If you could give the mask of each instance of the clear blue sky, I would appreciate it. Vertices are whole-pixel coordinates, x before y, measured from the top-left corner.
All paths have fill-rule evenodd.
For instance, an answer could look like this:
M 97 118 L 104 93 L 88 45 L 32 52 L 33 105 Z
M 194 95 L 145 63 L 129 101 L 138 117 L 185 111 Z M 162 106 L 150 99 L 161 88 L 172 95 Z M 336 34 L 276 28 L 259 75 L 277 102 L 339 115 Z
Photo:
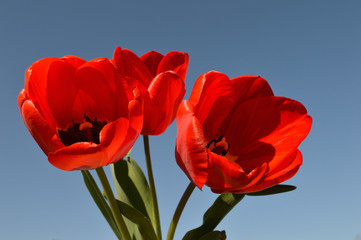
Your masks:
M 19 91 L 23 88 L 25 69 L 38 59 L 51 56 L 76 55 L 87 60 L 99 57 L 111 57 L 115 46 L 127 47 L 140 55 L 153 49 L 164 54 L 172 50 L 189 52 L 190 62 L 186 85 L 188 98 L 195 80 L 201 74 L 210 70 L 218 70 L 232 77 L 248 74 L 260 75 L 268 80 L 276 95 L 296 99 L 304 104 L 313 118 L 313 127 L 308 137 L 300 147 L 304 157 L 304 164 L 296 176 L 286 183 L 298 186 L 295 192 L 266 197 L 247 197 L 231 212 L 217 229 L 227 229 L 228 240 L 324 240 L 350 240 L 359 239 L 361 232 L 361 155 L 360 151 L 361 119 L 361 1 L 291 1 L 287 0 L 271 1 L 267 0 L 245 1 L 157 1 L 29 0 L 0 2 L 0 67 L 1 77 L 0 100 L 1 114 L 0 221 L 0 240 L 111 240 L 115 238 L 84 186 L 80 172 L 65 172 L 51 166 L 22 123 L 16 102 Z M 174 148 L 176 129 L 174 123 L 163 135 L 150 138 L 152 155 L 164 236 L 176 205 L 189 180 L 175 163 Z M 176 239 L 181 239 L 185 232 L 201 223 L 203 213 L 217 196 L 205 187 L 203 191 L 196 190 L 185 210 L 176 233 Z M 144 167 L 142 140 L 138 140 L 133 151 L 133 157 Z

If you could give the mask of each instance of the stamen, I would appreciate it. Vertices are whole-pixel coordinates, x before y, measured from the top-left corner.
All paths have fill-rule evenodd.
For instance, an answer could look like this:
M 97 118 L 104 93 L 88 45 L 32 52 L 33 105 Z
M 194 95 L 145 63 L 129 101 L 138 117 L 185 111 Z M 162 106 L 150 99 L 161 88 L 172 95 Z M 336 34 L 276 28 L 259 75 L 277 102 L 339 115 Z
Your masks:
M 214 139 L 209 142 L 206 146 L 210 151 L 222 156 L 224 156 L 228 153 L 230 146 L 230 144 L 228 144 L 224 136 L 225 135 L 222 135 L 215 140 Z
M 69 146 L 77 142 L 92 142 L 98 144 L 100 143 L 99 134 L 102 129 L 107 123 L 107 121 L 103 121 L 99 122 L 95 116 L 94 121 L 92 121 L 85 113 L 84 116 L 83 122 L 79 123 L 72 121 L 72 126 L 69 126 L 66 130 L 62 130 L 58 129 L 58 134 L 60 139 L 63 143 L 65 146 Z

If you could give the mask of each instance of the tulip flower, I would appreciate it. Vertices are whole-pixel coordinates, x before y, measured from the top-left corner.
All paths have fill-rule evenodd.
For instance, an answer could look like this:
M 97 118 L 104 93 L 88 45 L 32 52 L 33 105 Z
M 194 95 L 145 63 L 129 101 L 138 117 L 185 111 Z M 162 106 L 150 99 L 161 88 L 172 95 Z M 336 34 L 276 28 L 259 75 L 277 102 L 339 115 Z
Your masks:
M 192 182 L 201 189 L 205 185 L 210 187 L 213 192 L 218 193 L 230 192 L 235 193 L 247 193 L 260 191 L 285 181 L 295 175 L 302 163 L 302 154 L 297 148 L 310 131 L 312 120 L 302 104 L 294 100 L 283 97 L 275 97 L 267 81 L 258 76 L 247 75 L 230 79 L 222 73 L 211 71 L 200 76 L 196 81 L 189 100 L 181 103 L 177 115 L 176 159 L 178 164 Z
M 140 58 L 130 50 L 117 47 L 114 52 L 113 61 L 115 65 L 131 86 L 137 86 L 140 90 L 143 96 L 144 104 L 144 123 L 142 133 L 144 135 L 158 135 L 164 132 L 167 128 L 174 120 L 179 106 L 185 94 L 185 86 L 184 82 L 186 75 L 188 64 L 188 54 L 175 51 L 170 52 L 164 56 L 158 52 L 152 51 L 145 54 Z
M 97 168 L 118 161 L 129 151 L 140 134 L 143 120 L 142 109 L 142 102 L 139 96 L 139 90 L 130 88 L 114 67 L 110 60 L 103 58 L 95 59 L 88 62 L 75 56 L 66 56 L 62 58 L 49 57 L 39 60 L 27 69 L 25 76 L 25 88 L 19 93 L 18 104 L 22 118 L 27 128 L 38 144 L 47 156 L 50 163 L 63 170 L 84 170 Z

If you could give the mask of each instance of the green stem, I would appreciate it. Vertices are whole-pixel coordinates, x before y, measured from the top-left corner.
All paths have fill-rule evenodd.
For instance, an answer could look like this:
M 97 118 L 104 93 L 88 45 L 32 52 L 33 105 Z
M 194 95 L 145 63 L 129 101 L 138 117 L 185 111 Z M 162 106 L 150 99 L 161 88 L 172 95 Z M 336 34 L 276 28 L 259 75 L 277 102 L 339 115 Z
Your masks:
M 147 169 L 147 170 L 149 181 L 152 199 L 153 205 L 154 214 L 156 222 L 156 229 L 158 240 L 162 240 L 161 227 L 160 223 L 159 210 L 156 192 L 153 174 L 151 162 L 150 151 L 149 143 L 149 139 L 148 135 L 143 135 L 144 146 Z
M 105 194 L 108 200 L 110 207 L 115 219 L 117 225 L 121 232 L 124 239 L 125 240 L 131 240 L 131 237 L 125 223 L 117 204 L 113 193 L 105 173 L 102 167 L 96 169 L 97 174 L 104 189 Z
M 105 218 L 115 234 L 119 240 L 122 240 L 122 237 L 115 220 L 111 210 L 109 206 L 99 188 L 97 184 L 91 174 L 88 170 L 81 170 L 85 184 L 88 190 L 94 201 Z
M 195 187 L 195 185 L 191 182 L 188 186 L 180 200 L 176 209 L 173 216 L 168 232 L 166 240 L 173 240 L 173 239 L 178 222 L 185 206 L 187 202 Z

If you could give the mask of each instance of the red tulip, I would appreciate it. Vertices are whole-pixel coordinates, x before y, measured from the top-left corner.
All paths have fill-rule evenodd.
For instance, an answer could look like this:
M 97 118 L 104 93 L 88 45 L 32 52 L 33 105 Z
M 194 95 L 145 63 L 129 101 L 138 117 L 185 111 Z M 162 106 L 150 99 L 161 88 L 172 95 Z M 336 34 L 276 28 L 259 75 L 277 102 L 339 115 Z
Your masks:
M 235 193 L 244 193 L 260 191 L 282 182 L 294 176 L 302 163 L 302 154 L 297 148 L 310 131 L 312 120 L 303 105 L 297 101 L 282 97 L 275 97 L 267 81 L 258 76 L 247 75 L 230 79 L 222 73 L 212 71 L 202 75 L 198 78 L 188 101 L 182 101 L 177 114 L 177 123 L 176 158 L 178 164 L 192 182 L 201 188 L 205 185 L 209 186 L 213 192 L 218 193 L 230 192 Z
M 185 94 L 185 87 L 184 80 L 186 75 L 188 64 L 188 55 L 177 51 L 173 51 L 164 56 L 158 52 L 152 51 L 145 54 L 140 58 L 131 51 L 127 49 L 123 49 L 117 47 L 114 53 L 113 60 L 116 66 L 131 86 L 137 86 L 143 95 L 144 105 L 144 123 L 142 133 L 144 135 L 158 135 L 164 132 L 167 128 L 174 120 L 179 106 Z
M 109 60 L 105 58 L 96 59 L 87 62 L 80 58 L 73 56 L 66 56 L 62 58 L 49 57 L 39 60 L 27 69 L 25 76 L 25 88 L 19 93 L 18 104 L 22 118 L 27 128 L 46 155 L 50 163 L 63 170 L 79 170 L 92 169 L 113 163 L 121 159 L 130 149 L 141 132 L 143 119 L 142 110 L 142 104 L 137 94 L 134 95 L 120 75 Z

